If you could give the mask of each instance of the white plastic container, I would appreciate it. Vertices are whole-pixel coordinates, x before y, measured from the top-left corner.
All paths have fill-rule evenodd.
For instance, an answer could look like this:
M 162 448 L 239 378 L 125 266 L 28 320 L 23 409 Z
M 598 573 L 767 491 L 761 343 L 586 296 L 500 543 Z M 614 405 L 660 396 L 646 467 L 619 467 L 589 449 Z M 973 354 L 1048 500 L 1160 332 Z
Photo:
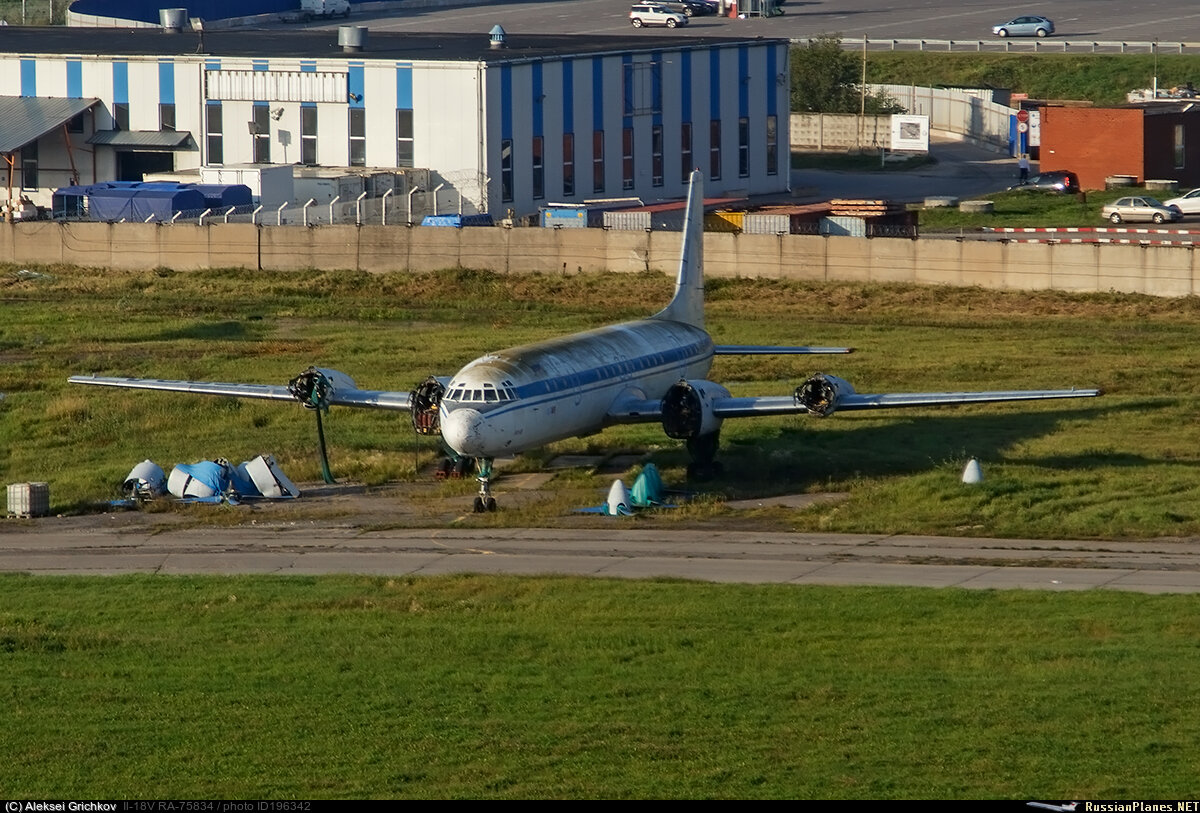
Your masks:
M 49 486 L 45 481 L 35 483 L 27 483 L 9 484 L 7 488 L 7 511 L 10 516 L 23 517 L 43 517 L 49 515 Z

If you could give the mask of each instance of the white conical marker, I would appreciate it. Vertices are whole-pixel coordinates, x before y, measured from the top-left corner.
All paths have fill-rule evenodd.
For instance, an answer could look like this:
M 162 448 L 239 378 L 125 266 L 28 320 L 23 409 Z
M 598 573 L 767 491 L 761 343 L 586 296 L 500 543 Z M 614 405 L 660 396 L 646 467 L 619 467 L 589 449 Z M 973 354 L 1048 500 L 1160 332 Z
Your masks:
M 979 463 L 976 458 L 971 458 L 966 465 L 963 471 L 962 478 L 962 482 L 966 484 L 977 484 L 983 482 L 983 474 Z
M 606 500 L 606 511 L 609 516 L 629 516 L 632 512 L 630 508 L 631 502 L 629 491 L 622 480 L 618 479 L 613 482 Z

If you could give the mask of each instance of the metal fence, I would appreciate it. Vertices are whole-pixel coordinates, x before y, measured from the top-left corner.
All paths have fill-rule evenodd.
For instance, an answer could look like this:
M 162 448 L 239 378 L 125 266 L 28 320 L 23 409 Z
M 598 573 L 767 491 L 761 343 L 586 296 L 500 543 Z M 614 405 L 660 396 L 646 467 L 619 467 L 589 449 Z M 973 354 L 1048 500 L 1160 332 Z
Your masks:
M 323 225 L 402 225 L 418 224 L 428 215 L 458 213 L 449 211 L 435 211 L 433 207 L 421 202 L 414 203 L 411 198 L 390 196 L 384 198 L 365 198 L 353 201 L 335 201 L 319 204 L 312 200 L 302 204 L 292 202 L 271 206 L 259 205 L 174 211 L 168 216 L 159 217 L 154 215 L 139 220 L 143 222 L 168 224 L 183 223 L 200 225 L 219 223 L 248 223 L 262 225 L 318 226 Z M 45 216 L 56 221 L 92 221 L 86 204 L 80 209 L 74 209 L 69 212 L 47 212 Z M 119 222 L 132 222 L 131 218 L 122 218 Z
M 1200 54 L 1200 42 L 1119 41 L 1070 40 L 1055 38 L 998 38 L 987 40 L 885 39 L 864 38 L 845 38 L 841 40 L 843 48 L 848 49 L 960 52 L 1027 53 L 1143 53 Z M 808 45 L 814 38 L 792 39 L 793 44 Z

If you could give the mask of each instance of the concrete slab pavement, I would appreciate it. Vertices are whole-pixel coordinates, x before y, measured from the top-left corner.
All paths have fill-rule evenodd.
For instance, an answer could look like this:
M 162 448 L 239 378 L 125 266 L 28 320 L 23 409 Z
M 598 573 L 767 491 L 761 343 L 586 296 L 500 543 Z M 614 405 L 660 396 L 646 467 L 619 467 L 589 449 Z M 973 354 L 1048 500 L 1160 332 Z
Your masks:
M 923 202 L 926 197 L 949 196 L 964 200 L 992 194 L 1016 183 L 1018 175 L 1016 159 L 990 149 L 959 140 L 941 137 L 931 140 L 930 153 L 936 159 L 936 163 L 911 170 L 860 172 L 811 169 L 792 170 L 790 187 L 796 191 L 814 189 L 813 194 L 806 195 L 800 200 L 826 200 L 836 198 L 869 199 L 885 199 L 906 203 Z M 1036 163 L 1031 166 L 1031 173 L 1037 173 Z

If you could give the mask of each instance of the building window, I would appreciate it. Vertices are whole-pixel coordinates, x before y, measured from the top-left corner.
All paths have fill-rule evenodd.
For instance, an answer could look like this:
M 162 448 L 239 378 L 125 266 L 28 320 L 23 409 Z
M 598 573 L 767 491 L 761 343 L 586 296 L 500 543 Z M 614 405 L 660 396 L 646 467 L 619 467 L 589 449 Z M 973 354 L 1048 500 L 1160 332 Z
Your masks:
M 738 167 L 739 177 L 746 178 L 749 174 L 749 127 L 748 118 L 743 117 L 738 120 L 738 135 L 739 139 L 738 156 Z
M 129 130 L 129 103 L 113 103 L 113 113 L 114 125 L 113 129 L 125 131 Z
M 313 166 L 317 164 L 317 130 L 318 108 L 314 106 L 308 107 L 302 106 L 300 110 L 301 128 L 300 160 L 302 165 Z
M 651 152 L 652 156 L 652 185 L 655 187 L 663 186 L 664 182 L 663 149 L 663 129 L 661 125 L 654 125 L 651 132 L 652 146 Z
M 260 105 L 256 104 L 252 109 L 253 155 L 253 163 L 266 164 L 270 163 L 270 128 L 269 107 L 264 104 Z
M 160 123 L 160 131 L 175 131 L 176 127 L 176 109 L 174 103 L 163 103 L 159 105 Z
M 1176 124 L 1174 127 L 1174 169 L 1182 169 L 1185 167 L 1185 133 L 1183 124 Z
M 84 133 L 84 113 L 81 112 L 70 119 L 67 125 L 68 132 L 73 133 Z
M 778 174 L 778 118 L 776 115 L 768 115 L 766 122 L 766 170 L 768 175 L 774 175 Z
M 354 166 L 366 166 L 366 139 L 365 108 L 349 108 L 349 165 Z
M 634 190 L 634 130 L 630 127 L 625 127 L 622 132 L 622 190 Z
M 503 202 L 510 202 L 514 201 L 513 176 L 513 164 L 512 143 L 511 139 L 506 139 L 501 142 L 501 193 Z
M 564 133 L 563 138 L 563 195 L 569 197 L 575 195 L 574 158 L 574 140 L 573 133 Z
M 719 119 L 715 119 L 710 122 L 709 148 L 710 150 L 710 167 L 709 178 L 715 180 L 720 179 L 721 175 L 721 124 Z
M 35 140 L 21 147 L 21 169 L 22 173 L 21 186 L 22 190 L 38 190 L 38 145 Z
M 692 147 L 692 127 L 690 122 L 683 122 L 681 125 L 681 137 L 680 148 L 681 162 L 680 166 L 681 170 L 681 181 L 685 183 L 689 181 L 692 170 L 693 172 Z
M 223 119 L 221 103 L 217 102 L 206 105 L 206 122 L 207 160 L 209 164 L 223 164 Z
M 532 140 L 531 160 L 533 196 L 534 199 L 541 199 L 545 197 L 544 186 L 544 137 L 535 135 Z
M 412 109 L 398 109 L 397 114 L 397 153 L 396 166 L 401 167 L 414 167 L 414 134 L 413 113 Z
M 604 193 L 605 189 L 604 144 L 604 135 L 603 130 L 595 130 L 593 134 L 593 193 Z

